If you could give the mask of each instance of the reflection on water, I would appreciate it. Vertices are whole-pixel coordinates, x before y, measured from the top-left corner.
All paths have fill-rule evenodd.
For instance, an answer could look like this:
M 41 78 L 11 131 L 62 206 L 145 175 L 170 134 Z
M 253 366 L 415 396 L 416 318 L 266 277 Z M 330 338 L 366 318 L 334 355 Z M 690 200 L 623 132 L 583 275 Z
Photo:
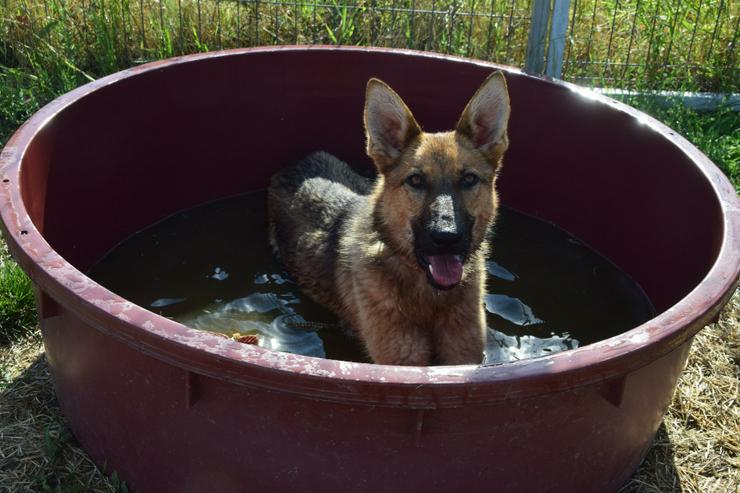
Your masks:
M 535 324 L 542 324 L 543 321 L 535 316 L 531 308 L 518 299 L 513 297 L 499 294 L 486 294 L 484 298 L 485 307 L 488 312 L 499 316 L 510 322 L 522 327 Z
M 259 345 L 272 350 L 291 352 L 308 356 L 326 357 L 322 340 L 314 330 L 310 330 L 310 324 L 292 309 L 289 305 L 299 303 L 298 297 L 281 295 L 273 293 L 256 292 L 248 296 L 225 303 L 215 303 L 201 309 L 181 315 L 176 319 L 183 324 L 197 329 L 215 331 L 228 334 L 237 333 L 244 335 L 251 334 L 259 336 Z
M 566 332 L 561 335 L 552 334 L 550 337 L 542 338 L 531 335 L 508 335 L 488 327 L 484 364 L 507 362 L 551 354 L 578 347 L 578 340 L 574 339 Z M 521 327 L 525 327 L 544 323 L 544 321 L 536 317 L 531 308 L 517 298 L 499 294 L 485 294 L 484 299 L 485 307 L 488 313 L 502 318 Z
M 554 335 L 547 338 L 541 338 L 529 335 L 521 336 L 510 336 L 498 331 L 489 328 L 488 331 L 485 352 L 484 364 L 492 364 L 515 361 L 552 354 L 570 349 L 578 348 L 578 340 L 572 339 L 567 332 L 560 336 Z
M 148 307 L 155 308 L 162 308 L 171 305 L 175 304 L 180 303 L 186 300 L 185 298 L 159 298 L 151 303 Z
M 492 260 L 486 262 L 487 270 L 489 275 L 502 280 L 511 281 L 516 281 L 516 276 L 500 265 Z
M 89 276 L 130 301 L 194 328 L 228 334 L 257 334 L 260 346 L 279 351 L 351 361 L 369 361 L 356 338 L 325 309 L 306 298 L 271 254 L 266 235 L 266 196 L 263 192 L 227 199 L 177 214 L 125 240 L 89 271 Z M 493 364 L 541 356 L 582 346 L 623 332 L 652 317 L 652 305 L 636 283 L 590 248 L 551 224 L 504 208 L 499 215 L 492 244 L 491 258 L 487 263 L 487 292 L 484 299 L 489 329 L 484 363 Z

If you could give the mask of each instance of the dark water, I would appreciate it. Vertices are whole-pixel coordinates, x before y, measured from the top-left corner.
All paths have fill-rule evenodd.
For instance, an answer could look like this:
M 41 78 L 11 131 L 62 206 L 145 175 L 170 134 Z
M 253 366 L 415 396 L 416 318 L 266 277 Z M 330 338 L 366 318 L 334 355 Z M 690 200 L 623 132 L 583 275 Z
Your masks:
M 222 200 L 174 215 L 127 239 L 107 254 L 88 274 L 101 284 L 138 305 L 192 327 L 227 334 L 258 334 L 261 346 L 272 349 L 343 360 L 368 361 L 360 345 L 329 311 L 310 301 L 273 257 L 267 239 L 266 194 L 262 192 Z M 534 357 L 574 348 L 613 336 L 640 324 L 654 315 L 652 305 L 636 283 L 600 255 L 563 231 L 543 221 L 503 208 L 497 221 L 491 258 L 488 264 L 488 293 L 485 298 L 489 330 L 485 362 L 494 363 Z

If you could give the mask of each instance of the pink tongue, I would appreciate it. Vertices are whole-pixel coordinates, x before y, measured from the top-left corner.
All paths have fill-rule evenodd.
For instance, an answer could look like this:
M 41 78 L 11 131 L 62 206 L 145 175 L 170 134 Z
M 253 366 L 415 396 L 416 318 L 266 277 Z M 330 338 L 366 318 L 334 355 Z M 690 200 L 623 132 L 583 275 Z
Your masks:
M 439 255 L 428 257 L 429 263 L 429 270 L 433 278 L 437 284 L 443 287 L 449 287 L 460 282 L 463 271 L 463 266 L 460 257 L 456 255 Z

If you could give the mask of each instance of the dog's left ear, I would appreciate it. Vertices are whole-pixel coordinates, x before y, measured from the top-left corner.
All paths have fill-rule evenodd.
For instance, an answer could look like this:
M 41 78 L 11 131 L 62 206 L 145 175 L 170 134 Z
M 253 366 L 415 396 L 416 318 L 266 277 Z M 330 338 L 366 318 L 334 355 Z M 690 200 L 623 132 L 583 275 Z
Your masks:
M 510 104 L 506 81 L 502 71 L 496 71 L 487 78 L 468 103 L 458 122 L 456 131 L 470 139 L 474 146 L 482 152 L 496 168 L 508 146 L 507 128 L 510 112 Z

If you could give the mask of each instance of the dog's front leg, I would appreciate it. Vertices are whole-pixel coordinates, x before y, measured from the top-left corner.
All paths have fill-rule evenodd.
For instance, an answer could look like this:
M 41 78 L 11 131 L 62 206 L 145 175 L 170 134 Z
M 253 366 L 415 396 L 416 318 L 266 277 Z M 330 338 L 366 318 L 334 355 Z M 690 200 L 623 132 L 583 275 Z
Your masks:
M 382 313 L 372 315 L 360 323 L 360 331 L 368 352 L 373 361 L 378 364 L 425 366 L 431 364 L 432 344 L 430 331 L 415 326 L 396 314 L 386 313 L 384 317 Z
M 436 357 L 439 363 L 445 365 L 468 364 L 478 364 L 482 362 L 486 336 L 485 313 L 481 303 L 476 306 L 470 307 L 462 305 L 452 307 L 439 317 L 434 329 L 434 349 Z

